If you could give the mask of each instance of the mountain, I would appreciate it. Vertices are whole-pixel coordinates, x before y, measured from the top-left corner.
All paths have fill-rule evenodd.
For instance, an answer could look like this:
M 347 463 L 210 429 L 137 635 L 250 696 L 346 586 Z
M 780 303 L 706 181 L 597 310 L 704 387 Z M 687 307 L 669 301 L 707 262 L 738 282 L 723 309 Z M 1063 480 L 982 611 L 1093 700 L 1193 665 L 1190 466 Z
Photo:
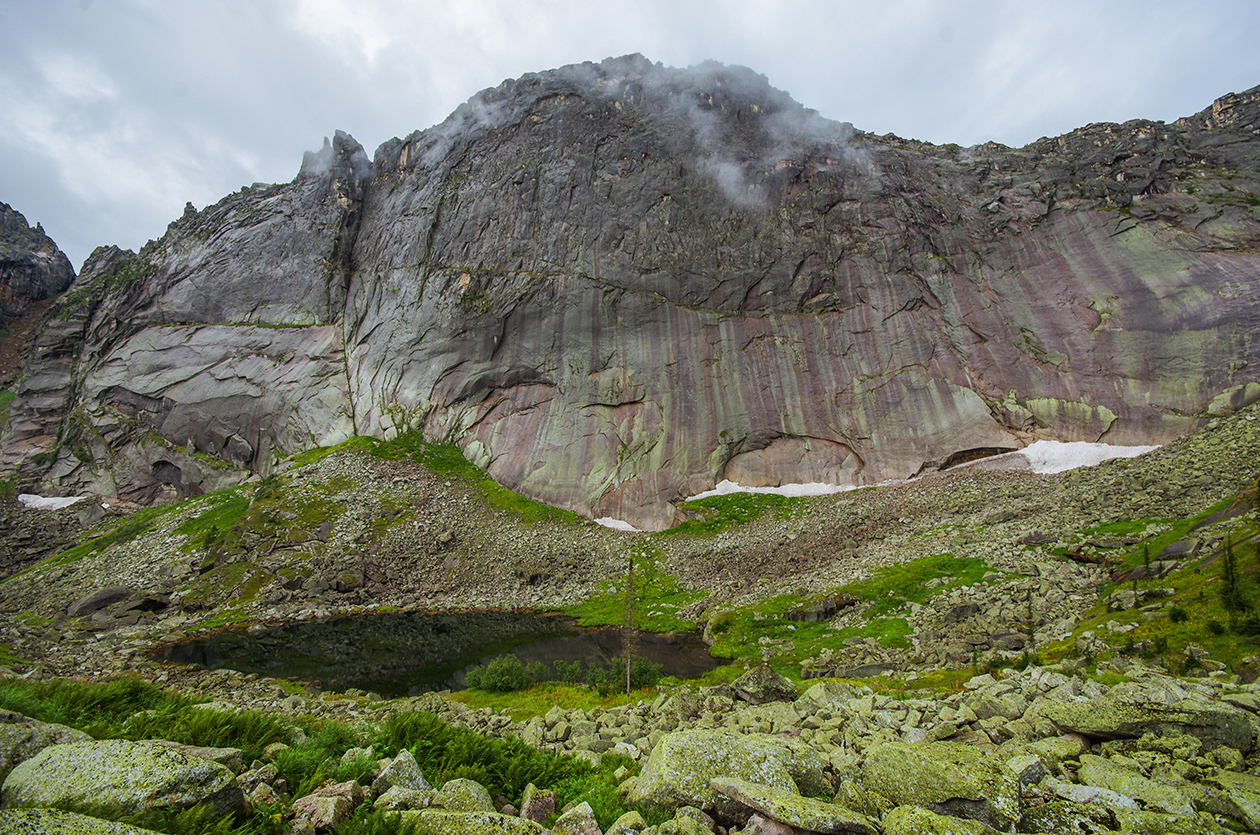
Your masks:
M 751 486 L 813 481 L 870 485 L 1046 439 L 1162 444 L 1260 398 L 1256 333 L 1260 318 L 1260 87 L 1173 123 L 1097 124 L 1015 149 L 991 143 L 967 149 L 874 135 L 819 117 L 748 69 L 709 63 L 680 71 L 631 56 L 525 76 L 477 94 L 438 126 L 384 143 L 372 158 L 344 132 L 305 158 L 293 183 L 250 186 L 199 212 L 192 208 L 138 253 L 98 248 L 37 331 L 3 438 L 0 468 L 45 491 L 92 491 L 144 501 L 201 493 L 270 471 L 283 457 L 312 446 L 412 430 L 453 442 L 503 485 L 552 504 L 657 530 L 675 522 L 675 503 L 726 478 Z

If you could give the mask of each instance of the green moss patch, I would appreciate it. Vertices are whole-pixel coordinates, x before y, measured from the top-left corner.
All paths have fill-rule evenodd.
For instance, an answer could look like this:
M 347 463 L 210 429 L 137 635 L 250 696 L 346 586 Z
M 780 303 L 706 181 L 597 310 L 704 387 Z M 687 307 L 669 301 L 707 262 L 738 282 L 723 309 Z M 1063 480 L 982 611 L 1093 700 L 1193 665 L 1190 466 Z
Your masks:
M 810 500 L 806 497 L 792 497 L 773 494 L 747 493 L 734 493 L 725 495 L 708 497 L 683 503 L 679 509 L 689 518 L 659 536 L 710 536 L 723 532 L 732 526 L 746 524 L 768 515 L 779 518 L 790 516 L 793 511 L 803 508 Z

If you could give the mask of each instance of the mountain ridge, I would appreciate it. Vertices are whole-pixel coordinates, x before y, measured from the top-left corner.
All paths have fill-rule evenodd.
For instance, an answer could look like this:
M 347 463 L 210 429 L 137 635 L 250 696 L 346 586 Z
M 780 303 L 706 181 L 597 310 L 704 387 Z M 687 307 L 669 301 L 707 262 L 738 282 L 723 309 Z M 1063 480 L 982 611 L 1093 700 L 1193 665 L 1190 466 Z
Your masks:
M 981 452 L 1017 448 L 1036 438 L 1160 444 L 1260 397 L 1252 339 L 1260 311 L 1247 287 L 1260 269 L 1259 87 L 1178 121 L 1093 125 L 1014 150 L 992 143 L 967 149 L 871 135 L 818 116 L 750 70 L 711 64 L 680 71 L 630 56 L 524 76 L 475 95 L 438 126 L 381 144 L 370 163 L 359 143 L 339 131 L 290 184 L 251 187 L 179 220 L 137 254 L 98 249 L 40 331 L 3 440 L 0 466 L 47 490 L 92 490 L 150 501 L 228 486 L 310 445 L 416 429 L 453 442 L 504 485 L 559 506 L 659 529 L 674 522 L 674 504 L 732 474 L 757 487 L 798 480 L 861 484 L 906 477 Z

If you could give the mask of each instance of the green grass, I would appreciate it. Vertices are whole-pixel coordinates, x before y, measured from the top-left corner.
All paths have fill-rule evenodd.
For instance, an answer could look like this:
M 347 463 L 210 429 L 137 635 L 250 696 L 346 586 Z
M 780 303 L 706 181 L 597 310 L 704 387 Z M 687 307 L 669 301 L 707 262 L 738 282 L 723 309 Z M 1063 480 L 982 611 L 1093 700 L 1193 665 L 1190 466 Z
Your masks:
M 722 532 L 733 526 L 746 524 L 768 515 L 780 518 L 789 516 L 809 502 L 809 498 L 755 493 L 733 493 L 685 502 L 679 509 L 690 517 L 675 527 L 656 535 L 661 536 L 711 536 Z
M 7 423 L 9 407 L 11 403 L 16 396 L 14 392 L 0 387 L 0 428 L 3 428 Z
M 779 652 L 769 662 L 777 671 L 795 680 L 800 678 L 800 661 L 816 656 L 823 648 L 836 649 L 848 637 L 876 638 L 885 647 L 908 647 L 909 621 L 899 613 L 911 603 L 922 604 L 943 590 L 979 582 L 991 568 L 980 558 L 961 558 L 945 553 L 888 567 L 867 579 L 808 596 L 789 593 L 777 595 L 750 605 L 722 610 L 713 616 L 709 629 L 717 639 L 710 652 L 717 657 L 760 660 L 763 647 L 769 646 Z M 837 630 L 830 622 L 792 621 L 789 614 L 807 608 L 826 599 L 848 599 L 866 605 L 862 624 Z
M 352 438 L 336 446 L 312 449 L 294 455 L 291 460 L 298 466 L 305 466 L 316 462 L 334 453 L 346 450 L 356 450 L 384 460 L 412 460 L 436 475 L 459 480 L 480 494 L 489 505 L 515 516 L 521 521 L 528 524 L 543 522 L 562 524 L 578 524 L 587 522 L 581 515 L 527 498 L 497 483 L 483 471 L 467 460 L 457 445 L 446 443 L 426 442 L 419 432 L 407 432 L 388 441 L 362 436 Z
M 634 566 L 633 622 L 636 629 L 660 633 L 671 632 L 689 632 L 695 629 L 695 622 L 679 617 L 677 611 L 706 596 L 707 592 L 681 587 L 674 576 L 661 570 L 660 562 L 665 554 L 655 545 L 649 541 L 637 543 L 629 549 L 628 558 Z M 626 574 L 605 583 L 605 590 L 564 611 L 566 615 L 576 618 L 582 626 L 618 626 L 626 623 Z
M 1260 613 L 1260 560 L 1256 542 L 1260 529 L 1254 510 L 1216 528 L 1205 531 L 1204 536 L 1219 537 L 1224 533 L 1231 545 L 1236 559 L 1240 607 L 1230 610 L 1222 599 L 1224 564 L 1220 548 L 1215 552 L 1205 551 L 1183 562 L 1180 568 L 1165 577 L 1137 581 L 1140 595 L 1153 586 L 1173 591 L 1169 597 L 1141 600 L 1137 609 L 1117 609 L 1108 605 L 1108 599 L 1119 587 L 1114 583 L 1105 583 L 1099 588 L 1100 601 L 1076 627 L 1075 634 L 1091 629 L 1119 647 L 1122 654 L 1142 655 L 1149 660 L 1159 660 L 1176 672 L 1184 661 L 1186 647 L 1193 643 L 1209 651 L 1212 659 L 1233 667 L 1242 657 L 1260 652 Z M 1239 501 L 1255 506 L 1258 486 L 1254 483 L 1250 488 L 1185 519 L 1159 520 L 1137 520 L 1106 526 L 1113 533 L 1143 533 L 1153 521 L 1169 528 L 1118 554 L 1121 567 L 1132 569 L 1144 564 L 1144 548 L 1153 561 L 1166 546 L 1191 534 L 1191 529 L 1215 513 Z M 1123 635 L 1112 635 L 1105 626 L 1113 621 L 1120 625 L 1135 624 L 1135 629 Z M 1069 644 L 1042 653 L 1051 657 L 1069 656 L 1073 651 Z M 1132 589 L 1132 583 L 1123 583 L 1123 588 Z
M 515 738 L 487 738 L 466 729 L 450 727 L 430 713 L 400 713 L 389 716 L 379 725 L 354 728 L 339 722 L 300 717 L 287 721 L 272 715 L 250 711 L 237 713 L 196 706 L 193 700 L 132 676 L 98 684 L 57 679 L 36 681 L 9 679 L 0 681 L 0 706 L 46 722 L 57 722 L 84 730 L 96 738 L 164 738 L 191 745 L 241 748 L 248 764 L 270 743 L 291 740 L 295 720 L 306 737 L 277 755 L 274 763 L 297 795 L 307 793 L 325 780 L 365 779 L 376 763 L 363 756 L 343 764 L 342 757 L 352 747 L 372 747 L 379 756 L 392 757 L 405 747 L 414 755 L 427 779 L 435 786 L 460 776 L 478 781 L 493 795 L 504 795 L 518 804 L 527 783 L 556 791 L 559 804 L 583 800 L 590 802 L 602 827 L 606 827 L 627 810 L 615 793 L 618 781 L 612 774 L 618 767 L 637 768 L 631 760 L 608 755 L 598 769 L 577 758 L 536 750 Z M 84 810 L 174 835 L 279 835 L 281 820 L 274 810 L 265 807 L 239 819 L 208 817 L 204 811 L 148 812 L 129 817 L 107 810 Z M 393 835 L 399 822 L 363 807 L 334 835 Z

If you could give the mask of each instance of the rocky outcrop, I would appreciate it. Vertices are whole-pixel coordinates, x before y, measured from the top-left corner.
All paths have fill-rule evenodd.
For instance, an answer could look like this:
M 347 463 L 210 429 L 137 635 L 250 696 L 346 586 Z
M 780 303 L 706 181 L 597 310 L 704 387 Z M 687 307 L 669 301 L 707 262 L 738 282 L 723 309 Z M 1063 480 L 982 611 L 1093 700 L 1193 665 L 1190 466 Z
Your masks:
M 4 444 L 2 465 L 65 490 L 93 489 L 146 499 L 190 494 L 270 470 L 277 457 L 358 434 L 384 436 L 410 429 L 455 441 L 499 482 L 553 504 L 654 529 L 673 523 L 676 502 L 730 478 L 761 485 L 806 481 L 867 485 L 1043 438 L 1162 443 L 1254 398 L 1260 301 L 1246 289 L 1260 267 L 1258 90 L 1222 99 L 1205 112 L 1170 125 L 1145 121 L 1093 126 L 1016 150 L 988 143 L 968 150 L 875 136 L 820 118 L 749 70 L 710 64 L 678 71 L 633 56 L 526 76 L 475 96 L 439 126 L 382 144 L 373 161 L 344 133 L 306 160 L 294 183 L 253 187 L 182 219 L 140 252 L 98 255 L 39 336 Z
M 75 278 L 74 270 L 69 260 L 46 234 L 39 223 L 32 229 L 22 214 L 6 204 L 0 202 L 0 328 L 19 318 L 35 303 L 50 299 L 67 288 Z

